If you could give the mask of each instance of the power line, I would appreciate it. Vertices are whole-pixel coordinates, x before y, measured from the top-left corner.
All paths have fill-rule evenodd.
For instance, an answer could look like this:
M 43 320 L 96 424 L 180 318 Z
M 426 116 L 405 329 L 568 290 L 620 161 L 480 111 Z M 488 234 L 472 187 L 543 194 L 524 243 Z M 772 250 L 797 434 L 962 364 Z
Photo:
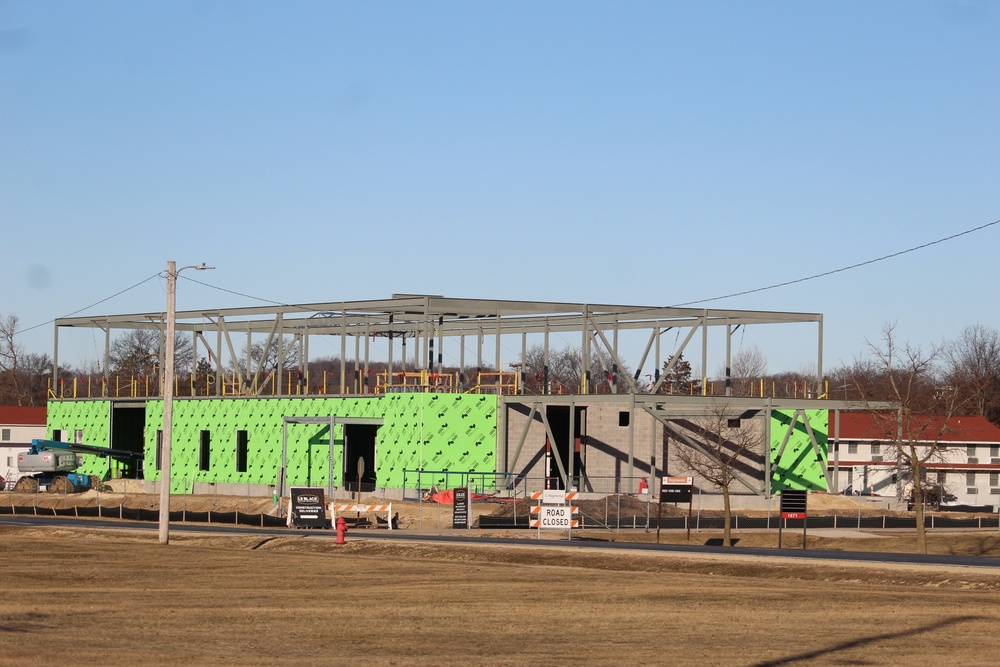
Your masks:
M 214 285 L 192 278 L 186 276 L 182 279 L 207 287 L 214 289 L 237 296 L 267 303 L 279 306 L 285 306 L 294 307 L 290 304 L 286 304 L 276 301 L 242 293 L 232 290 Z
M 962 237 L 1000 224 L 1000 219 L 935 240 L 899 251 L 850 265 L 800 278 L 770 285 L 714 297 L 675 304 L 670 307 L 682 307 L 711 302 L 757 293 L 813 280 L 884 261 Z M 308 310 L 298 306 L 239 292 L 184 276 L 180 276 L 185 280 L 230 294 L 274 305 Z M 71 317 L 113 299 L 163 275 L 163 272 L 157 272 L 141 281 L 92 304 L 62 316 L 62 318 Z M 58 317 L 21 330 L 17 333 L 25 333 L 53 323 Z
M 767 286 L 720 296 L 677 304 L 671 307 L 681 307 L 721 300 L 765 291 L 808 281 L 847 271 L 893 258 L 948 241 L 1000 224 L 1000 219 L 995 221 L 926 243 L 876 258 L 828 271 L 797 279 L 783 282 Z
M 101 304 L 136 288 L 152 280 L 161 276 L 163 272 L 157 272 L 145 279 L 133 285 L 83 308 L 65 315 L 62 318 L 68 318 Z M 20 330 L 18 333 L 25 333 L 50 324 L 61 318 L 54 318 L 34 326 Z

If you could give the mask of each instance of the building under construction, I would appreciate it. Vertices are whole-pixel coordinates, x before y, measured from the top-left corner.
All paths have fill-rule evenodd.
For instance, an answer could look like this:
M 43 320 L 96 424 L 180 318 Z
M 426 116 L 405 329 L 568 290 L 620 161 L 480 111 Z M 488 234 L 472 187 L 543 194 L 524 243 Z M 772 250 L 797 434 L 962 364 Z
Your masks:
M 176 312 L 176 336 L 190 340 L 190 358 L 175 360 L 181 371 L 172 378 L 171 492 L 283 493 L 289 486 L 325 486 L 331 494 L 356 489 L 397 497 L 434 486 L 471 486 L 485 493 L 576 487 L 580 492 L 637 492 L 644 477 L 652 484 L 666 474 L 684 474 L 675 455 L 679 446 L 707 452 L 705 418 L 725 415 L 728 429 L 753 429 L 761 446 L 740 450 L 732 467 L 741 492 L 768 496 L 773 485 L 827 489 L 827 411 L 850 407 L 825 398 L 821 388 L 823 321 L 820 314 L 597 304 L 483 300 L 400 294 L 388 299 Z M 55 321 L 54 374 L 48 413 L 49 437 L 142 453 L 141 466 L 118 470 L 157 484 L 161 465 L 164 378 L 158 374 L 124 379 L 110 371 L 112 341 L 128 331 L 156 332 L 163 342 L 168 327 L 164 311 L 137 314 L 65 318 Z M 712 358 L 730 369 L 734 331 L 766 325 L 798 328 L 796 335 L 815 337 L 816 381 L 794 398 L 778 398 L 762 390 L 737 397 L 728 376 L 710 386 L 704 370 Z M 81 328 L 104 333 L 103 375 L 69 380 L 58 377 L 59 341 Z M 557 341 L 579 347 L 580 375 L 576 386 L 555 386 L 548 377 L 549 359 Z M 701 362 L 701 377 L 682 394 L 668 393 L 664 382 L 682 355 Z M 338 358 L 335 372 L 311 368 L 311 355 L 317 348 Z M 107 461 L 86 459 L 83 471 L 107 475 Z M 640 358 L 630 373 L 622 362 L 624 345 Z

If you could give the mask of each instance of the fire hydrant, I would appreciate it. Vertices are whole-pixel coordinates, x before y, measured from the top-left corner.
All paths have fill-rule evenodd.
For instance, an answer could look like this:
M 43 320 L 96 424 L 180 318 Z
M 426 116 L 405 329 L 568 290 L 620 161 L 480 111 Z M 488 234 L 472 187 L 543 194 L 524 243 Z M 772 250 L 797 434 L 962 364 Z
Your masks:
M 335 542 L 337 544 L 346 544 L 345 535 L 348 530 L 345 518 L 339 516 L 336 522 L 336 526 L 337 534 Z

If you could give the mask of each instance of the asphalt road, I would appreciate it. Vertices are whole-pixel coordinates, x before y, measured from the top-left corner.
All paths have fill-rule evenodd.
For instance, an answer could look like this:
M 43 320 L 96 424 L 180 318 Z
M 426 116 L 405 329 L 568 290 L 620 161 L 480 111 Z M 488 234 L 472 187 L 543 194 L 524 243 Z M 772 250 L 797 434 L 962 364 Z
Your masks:
M 730 548 L 702 545 L 659 544 L 614 542 L 577 537 L 570 541 L 549 539 L 541 540 L 526 538 L 526 533 L 519 531 L 517 538 L 483 537 L 477 535 L 447 534 L 407 531 L 372 531 L 348 533 L 348 539 L 372 539 L 429 542 L 456 544 L 490 544 L 528 548 L 593 548 L 640 552 L 657 552 L 749 556 L 836 561 L 915 564 L 988 568 L 1000 568 L 1000 558 L 954 555 L 927 555 L 902 553 L 814 550 L 808 549 Z M 157 533 L 158 525 L 154 522 L 65 517 L 43 517 L 16 515 L 2 515 L 0 519 L 0 526 L 63 527 L 101 529 L 125 529 Z M 306 530 L 286 528 L 258 528 L 235 525 L 184 523 L 172 523 L 170 531 L 175 534 L 203 534 L 279 536 L 318 539 L 334 539 L 336 534 L 334 530 Z

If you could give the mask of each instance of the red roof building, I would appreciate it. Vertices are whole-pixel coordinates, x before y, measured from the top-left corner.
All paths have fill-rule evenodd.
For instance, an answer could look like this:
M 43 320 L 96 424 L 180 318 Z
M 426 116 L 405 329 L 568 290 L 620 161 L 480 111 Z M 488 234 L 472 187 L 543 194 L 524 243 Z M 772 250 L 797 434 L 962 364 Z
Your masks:
M 980 416 L 955 416 L 946 420 L 942 416 L 914 416 L 904 425 L 901 437 L 904 446 L 911 441 L 919 447 L 937 445 L 938 453 L 923 465 L 927 481 L 944 486 L 964 503 L 972 505 L 993 504 L 1000 500 L 1000 428 Z M 907 481 L 900 478 L 896 457 L 899 451 L 894 447 L 897 414 L 889 412 L 878 414 L 842 411 L 839 415 L 839 432 L 834 414 L 830 414 L 830 445 L 829 466 L 836 474 L 838 490 L 878 495 L 898 495 Z
M 1000 444 L 1000 428 L 980 416 L 954 416 L 946 421 L 943 417 L 933 416 L 915 416 L 909 425 L 913 432 L 904 432 L 902 436 L 904 441 L 909 441 L 910 437 L 919 442 Z M 857 440 L 886 441 L 891 439 L 889 435 L 894 428 L 897 415 L 893 413 L 884 413 L 877 415 L 866 412 L 851 412 L 845 411 L 840 413 L 840 430 L 839 435 L 841 440 Z M 831 414 L 830 422 L 832 434 L 834 419 Z
M 0 424 L 7 426 L 45 426 L 47 413 L 46 407 L 26 406 L 0 406 Z

